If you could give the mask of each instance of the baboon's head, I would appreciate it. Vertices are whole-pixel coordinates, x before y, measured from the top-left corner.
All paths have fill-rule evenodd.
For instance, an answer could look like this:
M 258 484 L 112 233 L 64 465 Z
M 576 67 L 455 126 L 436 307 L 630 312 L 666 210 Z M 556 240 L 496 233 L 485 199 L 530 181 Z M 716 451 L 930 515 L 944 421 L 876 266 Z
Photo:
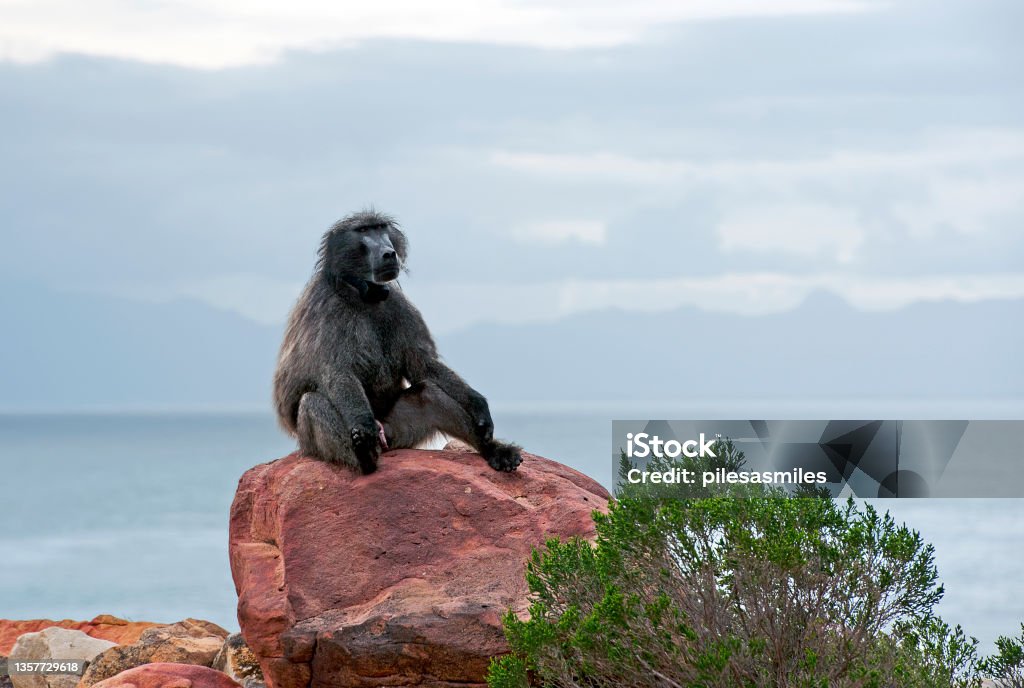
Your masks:
M 329 280 L 347 282 L 351 284 L 364 283 L 383 284 L 396 279 L 404 266 L 407 253 L 407 240 L 392 217 L 371 210 L 352 214 L 335 223 L 324 235 L 320 250 L 320 266 Z

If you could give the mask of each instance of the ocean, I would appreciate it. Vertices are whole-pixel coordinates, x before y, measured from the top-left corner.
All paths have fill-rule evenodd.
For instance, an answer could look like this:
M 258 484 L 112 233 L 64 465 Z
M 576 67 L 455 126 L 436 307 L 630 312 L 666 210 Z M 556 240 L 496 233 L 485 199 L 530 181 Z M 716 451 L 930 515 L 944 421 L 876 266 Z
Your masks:
M 109 414 L 0 415 L 0 511 L 6 524 L 0 536 L 0 618 L 88 619 L 105 612 L 133 620 L 168 622 L 191 616 L 210 620 L 230 629 L 237 629 L 234 591 L 227 558 L 227 519 L 237 480 L 248 467 L 287 455 L 295 446 L 267 414 Z M 1024 561 L 1024 501 L 1013 499 L 932 499 L 878 501 L 935 545 L 937 565 L 947 592 L 938 610 L 949 623 L 959 623 L 988 650 L 998 635 L 1017 635 L 1024 620 L 1024 598 L 1016 590 Z M 533 453 L 556 459 L 611 485 L 610 419 L 651 417 L 649 408 L 573 407 L 510 409 L 495 413 L 497 435 L 516 441 Z M 886 408 L 868 404 L 862 409 L 815 407 L 820 413 L 808 416 L 807 406 L 779 407 L 767 417 L 867 417 L 862 411 L 874 408 L 873 417 L 947 417 L 918 409 L 917 415 L 880 415 Z M 676 409 L 670 417 L 754 417 L 727 405 L 694 415 L 694 409 Z M 983 409 L 970 417 L 1012 417 L 1019 408 Z

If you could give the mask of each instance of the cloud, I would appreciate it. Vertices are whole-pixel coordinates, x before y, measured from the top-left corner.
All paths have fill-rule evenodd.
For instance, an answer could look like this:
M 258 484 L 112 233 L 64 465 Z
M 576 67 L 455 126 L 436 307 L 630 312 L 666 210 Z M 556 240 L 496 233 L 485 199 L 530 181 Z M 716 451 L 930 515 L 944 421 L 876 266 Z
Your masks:
M 426 3 L 415 0 L 380 0 L 374 3 L 322 0 L 293 0 L 285 4 L 268 0 L 101 0 L 85 3 L 74 0 L 0 1 L 0 59 L 35 62 L 57 53 L 77 53 L 209 69 L 271 62 L 290 49 L 325 50 L 373 38 L 391 38 L 529 46 L 548 49 L 570 49 L 627 44 L 668 23 L 736 17 L 798 15 L 859 12 L 871 6 L 858 0 L 690 0 L 682 4 L 645 0 L 627 3 L 605 0 L 512 2 L 505 0 L 442 0 Z
M 709 221 L 720 251 L 733 258 L 776 257 L 842 266 L 892 266 L 892 260 L 920 271 L 922 258 L 944 251 L 960 237 L 970 234 L 976 245 L 956 249 L 964 256 L 986 250 L 992 258 L 1018 240 L 1013 237 L 1024 215 L 1024 197 L 1018 192 L 1024 181 L 1024 130 L 1015 128 L 966 128 L 928 129 L 891 145 L 842 146 L 814 154 L 769 157 L 701 159 L 695 156 L 649 157 L 607 151 L 560 153 L 494 150 L 481 154 L 488 165 L 577 194 L 587 189 L 597 197 L 634 206 L 675 203 L 697 198 L 713 207 L 714 216 Z M 631 211 L 619 209 L 615 213 L 621 217 Z
M 610 182 L 641 185 L 652 184 L 661 185 L 670 184 L 686 178 L 697 178 L 701 176 L 701 166 L 684 160 L 644 158 L 608 152 L 559 154 L 553 153 L 500 151 L 491 151 L 487 157 L 492 165 L 565 183 Z
M 593 220 L 553 220 L 527 224 L 514 229 L 512 233 L 513 238 L 527 243 L 560 244 L 574 241 L 585 244 L 600 245 L 605 243 L 607 236 L 607 227 L 604 222 Z
M 927 131 L 916 140 L 891 149 L 867 148 L 859 149 L 841 148 L 823 155 L 784 158 L 728 159 L 706 161 L 684 158 L 652 158 L 602 151 L 583 153 L 552 153 L 497 150 L 484 154 L 491 165 L 567 184 L 595 182 L 676 187 L 681 183 L 713 182 L 725 184 L 757 184 L 771 188 L 784 188 L 799 181 L 841 181 L 843 177 L 885 174 L 916 174 L 942 168 L 989 165 L 1011 161 L 1024 161 L 1024 130 L 1007 128 L 965 128 Z
M 1021 192 L 1024 187 L 1024 177 L 1018 174 L 997 178 L 965 179 L 961 177 L 930 179 L 926 198 L 918 201 L 905 201 L 894 205 L 893 214 L 914 236 L 924 239 L 932 238 L 939 230 L 948 229 L 961 234 L 972 235 L 983 233 L 990 228 L 1001 218 L 1014 214 L 1019 218 L 1024 207 Z
M 866 230 L 853 211 L 848 209 L 810 203 L 791 203 L 743 208 L 727 214 L 720 222 L 717 228 L 721 249 L 726 252 L 779 252 L 813 260 L 826 255 L 841 263 L 852 263 L 866 235 Z
M 685 276 L 659 279 L 565 280 L 520 285 L 439 283 L 410 285 L 407 290 L 434 329 L 441 332 L 457 330 L 482 321 L 511 324 L 551 321 L 582 313 L 610 309 L 638 312 L 662 312 L 684 307 L 744 315 L 764 315 L 789 311 L 801 304 L 813 292 L 825 290 L 839 296 L 855 307 L 867 311 L 892 311 L 917 303 L 948 301 L 970 303 L 995 299 L 1024 300 L 1024 273 L 978 274 L 907 278 L 855 273 L 826 273 L 799 275 L 771 272 L 735 272 L 706 277 Z

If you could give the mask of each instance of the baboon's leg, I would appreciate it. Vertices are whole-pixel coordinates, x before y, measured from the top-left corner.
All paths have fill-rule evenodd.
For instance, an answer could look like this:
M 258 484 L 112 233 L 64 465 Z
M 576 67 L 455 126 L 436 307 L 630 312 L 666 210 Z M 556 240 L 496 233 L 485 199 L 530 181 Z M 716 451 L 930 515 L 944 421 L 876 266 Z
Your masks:
M 307 392 L 301 397 L 297 417 L 297 437 L 301 453 L 333 463 L 343 463 L 354 467 L 358 465 L 352 453 L 348 433 L 341 416 L 326 397 L 316 392 Z
M 376 460 L 379 450 L 375 426 L 369 431 L 358 426 L 350 426 L 327 397 L 317 392 L 307 392 L 300 400 L 296 433 L 302 453 L 332 463 L 342 464 L 366 474 L 371 473 L 376 469 Z
M 392 448 L 412 447 L 439 431 L 466 442 L 475 449 L 497 470 L 512 471 L 522 462 L 518 447 L 495 440 L 491 436 L 481 437 L 468 412 L 434 382 L 426 381 L 412 385 L 403 392 L 383 423 L 388 446 Z

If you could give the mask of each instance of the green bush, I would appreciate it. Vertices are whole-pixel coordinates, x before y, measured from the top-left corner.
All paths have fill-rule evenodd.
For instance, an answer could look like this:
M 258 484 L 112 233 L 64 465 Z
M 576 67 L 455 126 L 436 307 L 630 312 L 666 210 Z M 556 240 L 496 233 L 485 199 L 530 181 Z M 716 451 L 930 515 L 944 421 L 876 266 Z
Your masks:
M 890 686 L 933 688 L 978 686 L 976 642 L 936 618 L 932 611 L 944 592 L 937 581 L 932 548 L 915 532 L 871 508 L 819 498 L 781 498 L 768 488 L 760 494 L 743 498 L 721 496 L 668 499 L 662 494 L 631 494 L 625 489 L 606 514 L 595 513 L 597 540 L 549 541 L 544 549 L 534 552 L 526 572 L 532 600 L 527 621 L 507 613 L 504 625 L 512 653 L 493 661 L 488 681 L 492 688 L 522 687 L 531 684 L 558 686 L 671 686 L 691 688 L 864 688 Z M 729 446 L 724 461 L 742 461 L 742 456 Z
M 997 688 L 1024 688 L 1024 624 L 1022 624 L 1020 638 L 1011 638 L 1003 636 L 996 640 L 996 654 L 984 660 L 981 664 L 981 672 L 992 678 Z

